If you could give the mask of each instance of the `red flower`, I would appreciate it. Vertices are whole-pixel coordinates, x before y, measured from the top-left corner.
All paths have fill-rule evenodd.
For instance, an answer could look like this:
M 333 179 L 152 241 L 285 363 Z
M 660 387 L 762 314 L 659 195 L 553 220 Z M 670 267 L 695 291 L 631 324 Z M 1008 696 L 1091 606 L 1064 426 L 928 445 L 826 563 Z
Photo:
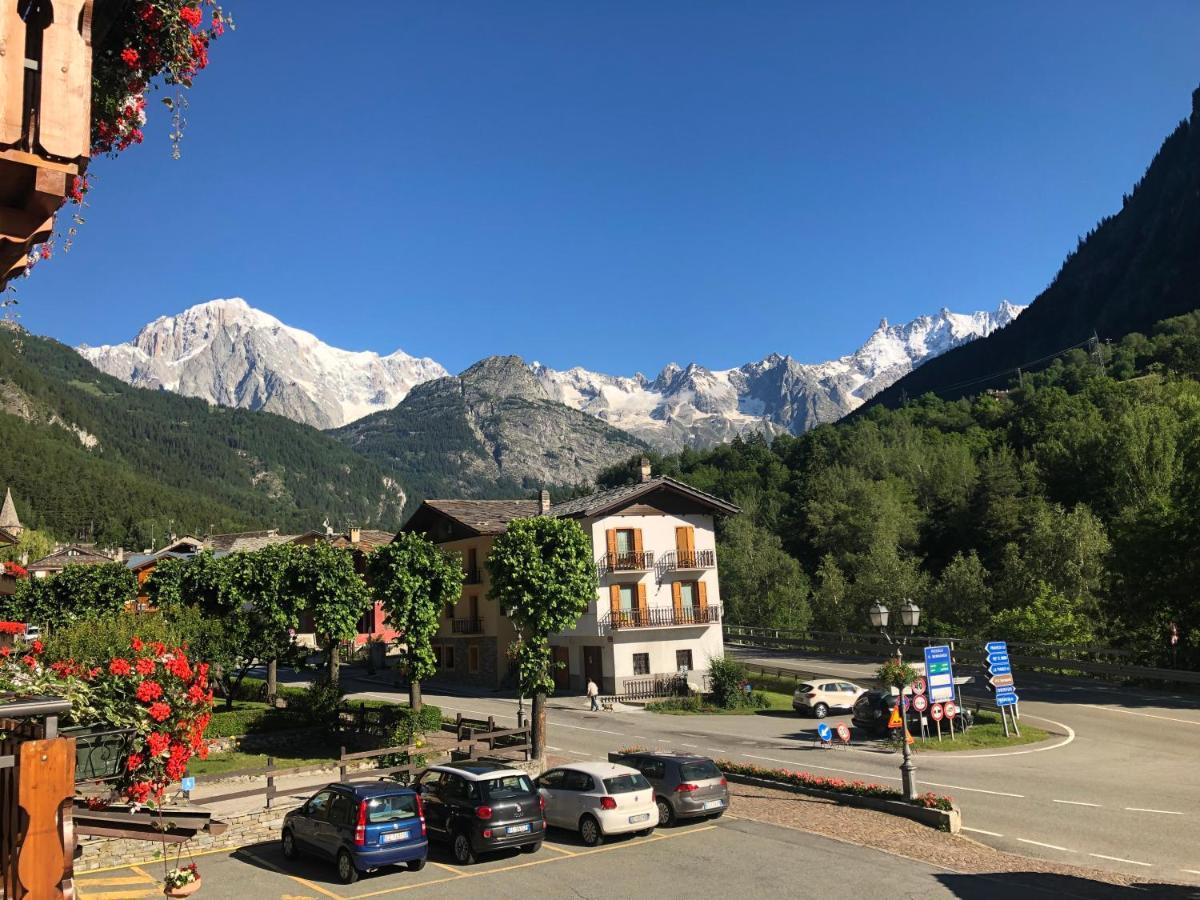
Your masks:
M 199 8 L 184 6 L 180 11 L 180 17 L 192 28 L 198 28 L 202 20 L 202 13 Z
M 108 670 L 112 675 L 119 676 L 126 676 L 130 675 L 132 670 L 129 662 L 123 658 L 114 658 L 109 665 Z
M 152 732 L 148 738 L 149 753 L 153 757 L 161 756 L 168 748 L 171 742 L 168 734 L 160 732 Z
M 162 722 L 171 715 L 171 707 L 165 702 L 160 701 L 154 703 L 149 707 L 148 712 L 149 716 L 156 722 Z
M 34 654 L 41 654 L 44 649 L 44 645 L 42 641 L 38 640 L 34 640 L 32 644 L 32 649 Z
M 163 690 L 161 686 L 158 682 L 151 680 L 146 680 L 139 685 L 136 692 L 136 696 L 138 700 L 144 703 L 148 703 L 157 700 L 163 696 Z
M 128 786 L 126 793 L 129 799 L 136 803 L 144 803 L 151 791 L 151 785 L 147 782 L 137 782 Z
M 186 658 L 179 654 L 175 654 L 166 664 L 167 670 L 176 677 L 182 680 L 190 680 L 192 675 L 191 669 Z
M 7 658 L 11 652 L 10 648 L 6 646 L 7 647 L 0 647 L 0 657 Z
M 126 48 L 120 55 L 122 59 L 129 68 L 134 69 L 138 67 L 139 61 L 139 55 L 137 50 L 132 48 Z
M 201 703 L 205 698 L 205 690 L 197 683 L 191 686 L 187 693 L 187 699 L 192 703 Z
M 131 753 L 127 759 L 126 767 L 128 771 L 133 771 L 141 767 L 144 761 L 143 755 L 136 753 Z
M 155 664 L 153 660 L 148 658 L 143 657 L 136 660 L 136 671 L 141 675 L 149 675 L 153 673 L 155 669 Z
M 31 669 L 35 668 L 37 666 L 37 662 L 35 658 L 31 655 L 27 654 L 21 658 L 21 662 Z
M 135 652 L 139 652 L 143 650 L 144 646 L 144 642 L 138 636 L 134 636 L 131 642 L 131 647 Z
M 39 253 L 41 259 L 46 260 L 51 258 L 52 250 L 50 243 L 45 243 L 41 245 Z
M 166 651 L 166 647 L 164 643 L 160 641 L 154 641 L 151 646 L 153 655 L 157 658 L 163 656 Z

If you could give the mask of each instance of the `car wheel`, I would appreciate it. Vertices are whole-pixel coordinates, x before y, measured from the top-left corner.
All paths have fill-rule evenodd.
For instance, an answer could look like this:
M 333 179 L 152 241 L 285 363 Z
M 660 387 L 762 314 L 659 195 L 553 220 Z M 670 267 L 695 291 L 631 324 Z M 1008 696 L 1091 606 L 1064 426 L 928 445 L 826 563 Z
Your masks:
M 592 815 L 586 815 L 581 819 L 580 826 L 580 835 L 583 842 L 586 846 L 593 847 L 600 845 L 603 841 L 603 834 L 598 822 Z
M 828 714 L 828 706 L 823 703 L 818 703 L 813 708 L 813 716 L 818 719 L 824 719 Z
M 297 855 L 297 851 L 293 834 L 290 830 L 285 829 L 282 833 L 281 844 L 282 842 L 282 852 L 284 857 L 289 860 L 295 859 Z
M 426 859 L 422 858 L 418 859 L 412 860 L 407 863 L 407 867 L 410 871 L 417 872 L 421 871 L 426 866 Z
M 658 826 L 665 827 L 672 827 L 675 823 L 675 814 L 669 802 L 662 798 L 656 798 L 656 804 L 658 809 L 659 819 Z
M 538 852 L 541 848 L 541 842 L 537 842 L 535 843 L 523 845 L 519 848 L 522 853 L 531 854 Z
M 358 880 L 359 872 L 355 865 L 349 852 L 343 849 L 339 853 L 337 859 L 337 874 L 342 884 L 353 884 Z
M 476 856 L 468 835 L 461 831 L 455 834 L 452 844 L 452 850 L 455 861 L 461 865 L 472 865 L 476 860 Z

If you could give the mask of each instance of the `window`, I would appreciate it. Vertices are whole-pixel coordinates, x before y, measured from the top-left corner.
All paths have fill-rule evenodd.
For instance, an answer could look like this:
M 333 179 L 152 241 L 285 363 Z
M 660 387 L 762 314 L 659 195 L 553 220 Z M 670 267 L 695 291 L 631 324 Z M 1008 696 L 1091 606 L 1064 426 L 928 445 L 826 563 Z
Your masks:
M 602 780 L 609 795 L 616 794 L 631 793 L 639 790 L 650 789 L 650 785 L 642 774 L 627 774 L 614 776 Z
M 685 610 L 694 610 L 698 593 L 696 582 L 680 582 L 680 589 L 681 607 Z
M 675 655 L 676 657 L 676 667 L 677 671 L 693 671 L 692 651 L 689 649 L 684 650 L 677 650 Z
M 490 805 L 500 801 L 521 798 L 534 792 L 534 788 L 528 776 L 524 775 L 510 775 L 478 782 L 476 788 L 481 803 Z
M 633 671 L 635 675 L 648 675 L 650 672 L 649 657 L 649 653 L 633 653 Z
M 561 789 L 573 791 L 590 791 L 594 789 L 594 782 L 591 776 L 585 773 L 574 770 L 565 770 L 564 777 Z
M 616 543 L 617 553 L 620 555 L 630 554 L 634 552 L 635 547 L 634 540 L 634 529 L 618 529 L 616 532 Z
M 713 762 L 707 759 L 702 761 L 683 763 L 680 768 L 681 779 L 686 782 L 709 780 L 723 778 L 722 774 Z
M 436 668 L 441 669 L 443 665 L 442 648 L 440 645 L 432 645 L 432 650 L 434 655 Z
M 551 789 L 557 789 L 562 787 L 565 774 L 564 770 L 556 769 L 545 773 L 538 779 L 539 785 Z
M 636 766 L 647 779 L 661 779 L 665 777 L 665 762 L 661 760 L 644 760 L 639 762 Z
M 346 794 L 339 792 L 334 795 L 330 806 L 329 821 L 337 825 L 350 825 L 354 823 L 356 810 L 353 800 Z
M 454 617 L 454 604 L 447 604 L 445 608 L 445 616 L 447 620 L 452 620 Z
M 472 673 L 477 673 L 479 670 L 479 650 L 478 646 L 473 645 L 468 648 L 468 670 Z
M 312 818 L 318 818 L 322 819 L 326 818 L 331 800 L 334 792 L 326 790 L 319 793 L 308 802 L 308 816 Z
M 451 670 L 455 668 L 455 649 L 453 645 L 447 645 L 443 647 L 443 662 L 445 668 Z
M 621 585 L 619 589 L 620 608 L 624 612 L 628 612 L 632 610 L 635 604 L 634 599 L 634 587 L 631 585 Z
M 444 800 L 452 802 L 456 801 L 461 802 L 465 802 L 469 799 L 470 789 L 468 783 L 463 779 L 456 776 L 447 776 L 442 785 L 441 795 Z
M 417 817 L 416 798 L 414 794 L 398 794 L 373 798 L 367 801 L 367 819 L 369 823 L 381 823 Z

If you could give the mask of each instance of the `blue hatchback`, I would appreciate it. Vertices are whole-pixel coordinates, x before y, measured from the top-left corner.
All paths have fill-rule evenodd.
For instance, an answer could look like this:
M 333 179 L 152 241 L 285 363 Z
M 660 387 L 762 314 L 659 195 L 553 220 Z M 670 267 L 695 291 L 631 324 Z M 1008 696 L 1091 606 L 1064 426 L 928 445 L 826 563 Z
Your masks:
M 355 882 L 361 873 L 392 865 L 405 865 L 415 872 L 424 867 L 428 851 L 424 811 L 421 797 L 413 790 L 388 781 L 363 784 L 335 783 L 320 790 L 302 806 L 285 815 L 282 833 L 282 850 L 286 858 L 293 859 L 303 851 L 335 861 L 340 881 L 347 884 Z

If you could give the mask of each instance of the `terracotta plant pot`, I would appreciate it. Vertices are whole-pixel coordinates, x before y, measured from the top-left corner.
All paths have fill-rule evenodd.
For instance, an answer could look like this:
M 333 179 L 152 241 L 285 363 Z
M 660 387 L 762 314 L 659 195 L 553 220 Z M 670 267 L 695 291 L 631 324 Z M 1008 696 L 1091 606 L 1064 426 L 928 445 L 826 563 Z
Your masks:
M 195 881 L 183 885 L 178 887 L 164 887 L 164 894 L 168 897 L 179 898 L 188 897 L 199 891 L 202 885 L 202 879 L 198 876 Z

